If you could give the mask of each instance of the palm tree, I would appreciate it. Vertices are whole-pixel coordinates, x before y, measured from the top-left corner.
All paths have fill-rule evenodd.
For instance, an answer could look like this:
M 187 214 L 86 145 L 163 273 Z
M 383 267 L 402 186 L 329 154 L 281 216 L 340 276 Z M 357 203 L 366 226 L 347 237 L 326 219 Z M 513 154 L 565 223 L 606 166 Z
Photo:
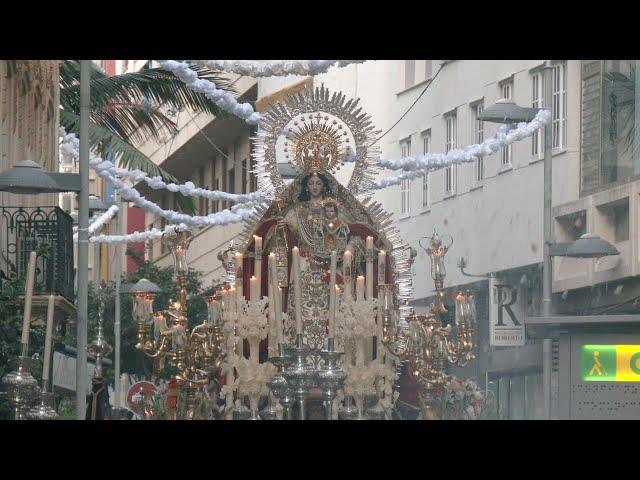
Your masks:
M 205 112 L 220 117 L 228 116 L 214 102 L 203 95 L 187 88 L 185 84 L 170 72 L 160 69 L 144 69 L 138 72 L 107 77 L 92 61 L 90 88 L 91 96 L 90 103 L 91 109 L 89 131 L 91 147 L 103 155 L 108 152 L 115 158 L 120 166 L 144 171 L 151 175 L 160 175 L 166 182 L 179 182 L 176 178 L 152 162 L 147 156 L 134 146 L 150 139 L 161 140 L 164 135 L 178 133 L 175 123 L 165 112 L 187 109 L 197 112 Z M 76 60 L 65 60 L 60 67 L 60 124 L 69 132 L 79 134 L 80 90 L 80 63 Z M 191 65 L 192 69 L 198 73 L 199 78 L 213 81 L 218 88 L 235 93 L 230 84 L 220 73 L 199 65 Z M 178 205 L 185 213 L 194 213 L 195 207 L 192 198 L 177 194 Z

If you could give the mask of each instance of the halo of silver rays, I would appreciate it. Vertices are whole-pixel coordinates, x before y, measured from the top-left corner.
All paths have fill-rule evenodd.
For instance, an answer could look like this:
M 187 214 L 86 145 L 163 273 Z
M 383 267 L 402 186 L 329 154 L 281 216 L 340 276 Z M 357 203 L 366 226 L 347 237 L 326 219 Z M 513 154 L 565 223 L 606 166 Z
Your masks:
M 378 202 L 372 200 L 374 182 L 378 173 L 382 171 L 379 165 L 380 149 L 372 144 L 380 132 L 375 130 L 371 118 L 359 105 L 359 100 L 346 100 L 346 96 L 341 92 L 330 93 L 323 85 L 314 89 L 309 88 L 289 96 L 283 101 L 275 104 L 263 115 L 256 136 L 252 138 L 253 142 L 252 156 L 254 160 L 258 189 L 268 200 L 257 205 L 255 214 L 245 221 L 245 227 L 240 239 L 242 245 L 246 248 L 253 232 L 275 198 L 281 197 L 287 187 L 277 169 L 276 144 L 286 126 L 296 117 L 307 114 L 326 113 L 340 120 L 349 129 L 355 144 L 355 166 L 346 190 L 359 197 L 373 226 L 384 235 L 392 247 L 389 253 L 392 266 L 396 299 L 399 305 L 401 321 L 413 314 L 413 308 L 409 304 L 413 297 L 411 270 L 410 247 L 400 239 L 399 232 L 393 223 L 392 214 L 386 212 Z

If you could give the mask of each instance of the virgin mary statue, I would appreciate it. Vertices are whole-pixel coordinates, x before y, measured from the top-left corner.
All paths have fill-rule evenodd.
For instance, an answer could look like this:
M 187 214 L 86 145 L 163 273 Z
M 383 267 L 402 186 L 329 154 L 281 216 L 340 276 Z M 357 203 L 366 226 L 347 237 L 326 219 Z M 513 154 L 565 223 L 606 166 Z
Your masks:
M 254 226 L 245 253 L 243 288 L 248 292 L 249 280 L 254 271 L 255 236 L 263 238 L 262 261 L 262 295 L 268 295 L 267 255 L 272 252 L 276 253 L 279 281 L 289 321 L 284 325 L 285 341 L 293 346 L 295 337 L 295 326 L 291 269 L 293 248 L 298 246 L 300 253 L 303 343 L 313 350 L 325 348 L 328 332 L 330 263 L 332 250 L 337 252 L 338 263 L 336 285 L 344 284 L 343 259 L 345 251 L 351 251 L 353 283 L 357 275 L 365 275 L 366 263 L 366 237 L 372 237 L 375 250 L 390 250 L 392 246 L 366 208 L 332 175 L 331 170 L 339 162 L 341 131 L 322 118 L 315 123 L 311 117 L 311 123 L 305 123 L 293 136 L 293 161 L 299 172 L 292 183 L 283 190 Z M 392 283 L 392 271 L 388 255 L 384 283 Z M 377 269 L 374 273 L 374 291 L 377 291 Z

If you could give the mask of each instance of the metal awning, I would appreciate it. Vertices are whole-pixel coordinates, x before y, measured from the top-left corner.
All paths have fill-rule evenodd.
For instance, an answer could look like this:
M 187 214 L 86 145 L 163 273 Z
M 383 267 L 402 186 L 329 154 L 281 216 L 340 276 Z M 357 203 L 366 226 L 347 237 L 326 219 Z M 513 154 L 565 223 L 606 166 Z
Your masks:
M 640 315 L 585 315 L 581 316 L 563 315 L 556 315 L 545 317 L 529 317 L 525 318 L 525 325 L 528 338 L 548 338 L 551 333 L 559 330 L 582 329 L 605 328 L 636 327 L 640 326 Z

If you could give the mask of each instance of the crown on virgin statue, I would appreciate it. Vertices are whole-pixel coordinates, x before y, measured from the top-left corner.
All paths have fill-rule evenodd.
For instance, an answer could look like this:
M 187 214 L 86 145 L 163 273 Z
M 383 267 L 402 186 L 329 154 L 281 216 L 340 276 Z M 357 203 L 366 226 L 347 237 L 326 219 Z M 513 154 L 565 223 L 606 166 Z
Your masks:
M 293 147 L 295 168 L 304 173 L 329 172 L 340 163 L 341 139 L 345 132 L 341 132 L 342 126 L 337 127 L 328 122 L 328 117 L 324 120 L 319 113 L 314 120 L 313 116 L 299 126 L 294 122 L 296 130 L 292 131 L 290 139 Z

